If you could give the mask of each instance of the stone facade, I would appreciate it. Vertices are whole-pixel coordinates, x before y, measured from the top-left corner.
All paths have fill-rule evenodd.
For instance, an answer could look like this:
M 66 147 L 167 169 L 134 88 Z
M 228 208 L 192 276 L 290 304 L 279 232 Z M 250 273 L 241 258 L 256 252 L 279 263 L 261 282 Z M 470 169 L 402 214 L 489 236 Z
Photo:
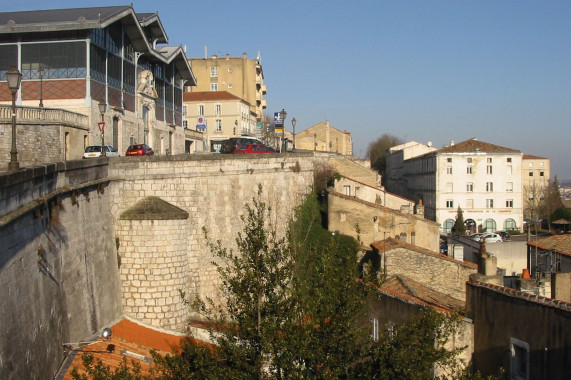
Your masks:
M 296 150 L 307 150 L 337 153 L 344 156 L 353 156 L 353 144 L 351 135 L 349 132 L 340 130 L 331 126 L 329 121 L 319 123 L 295 134 L 295 140 Z
M 328 227 L 330 231 L 338 230 L 344 234 L 357 237 L 356 224 L 360 229 L 360 237 L 364 245 L 368 245 L 375 241 L 391 237 L 398 238 L 424 248 L 437 252 L 439 247 L 438 225 L 431 221 L 410 213 L 403 213 L 378 204 L 330 191 L 328 195 Z
M 460 300 L 466 300 L 466 284 L 471 274 L 477 273 L 477 265 L 458 261 L 441 254 L 414 246 L 395 239 L 388 239 L 371 244 L 375 254 L 379 254 L 379 260 L 381 264 L 381 269 L 389 275 L 401 275 L 420 283 L 426 284 L 439 292 Z

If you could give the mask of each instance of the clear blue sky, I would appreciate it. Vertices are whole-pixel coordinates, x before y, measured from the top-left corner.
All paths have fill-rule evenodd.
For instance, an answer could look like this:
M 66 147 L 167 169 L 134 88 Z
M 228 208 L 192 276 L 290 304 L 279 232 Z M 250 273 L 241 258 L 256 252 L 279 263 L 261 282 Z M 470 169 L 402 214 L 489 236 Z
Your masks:
M 480 0 L 474 1 L 387 0 L 363 1 L 300 0 L 278 1 L 184 1 L 180 0 L 158 1 L 142 0 L 133 2 L 136 12 L 158 12 L 172 45 L 186 45 L 188 57 L 203 57 L 206 45 L 209 54 L 240 56 L 244 51 L 253 59 L 260 51 L 268 92 L 266 96 L 269 114 L 285 108 L 288 113 L 287 126 L 294 116 L 297 120 L 296 132 L 328 119 L 335 128 L 352 132 L 355 155 L 364 157 L 369 143 L 387 132 L 408 141 L 431 142 L 437 147 L 475 137 L 481 140 L 551 159 L 552 177 L 557 174 L 560 181 L 571 177 L 571 1 Z M 0 0 L 1 9 L 5 11 L 129 4 L 128 2 L 57 0 L 47 2 L 26 0 L 12 1 Z

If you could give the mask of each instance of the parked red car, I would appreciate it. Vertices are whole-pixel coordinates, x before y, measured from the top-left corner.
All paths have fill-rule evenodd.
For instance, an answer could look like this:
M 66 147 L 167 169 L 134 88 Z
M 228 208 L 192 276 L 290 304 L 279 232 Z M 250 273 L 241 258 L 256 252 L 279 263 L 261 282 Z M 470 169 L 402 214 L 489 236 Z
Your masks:
M 263 144 L 243 144 L 234 149 L 234 153 L 253 154 L 259 154 L 276 153 L 275 149 L 272 148 Z
M 135 144 L 130 146 L 129 146 L 126 152 L 126 156 L 145 156 L 154 155 L 154 152 L 152 148 L 145 144 Z

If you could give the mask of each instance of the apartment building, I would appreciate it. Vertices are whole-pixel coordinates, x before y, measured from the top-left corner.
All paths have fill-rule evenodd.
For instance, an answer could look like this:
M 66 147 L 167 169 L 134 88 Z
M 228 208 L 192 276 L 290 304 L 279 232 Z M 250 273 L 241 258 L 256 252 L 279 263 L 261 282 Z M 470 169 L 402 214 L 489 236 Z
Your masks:
M 245 100 L 250 106 L 251 112 L 256 115 L 256 121 L 261 121 L 263 116 L 263 110 L 267 107 L 267 103 L 263 96 L 267 93 L 267 88 L 264 82 L 264 76 L 260 56 L 254 59 L 248 58 L 246 52 L 240 57 L 230 57 L 228 53 L 223 58 L 213 54 L 210 58 L 189 58 L 188 60 L 194 74 L 198 80 L 195 87 L 187 88 L 187 91 L 194 92 L 225 91 L 238 97 Z
M 248 102 L 226 91 L 216 91 L 212 92 L 188 92 L 183 94 L 183 111 L 184 117 L 183 124 L 185 128 L 199 131 L 203 134 L 204 148 L 199 150 L 216 152 L 220 150 L 222 141 L 231 137 L 242 136 L 252 136 L 255 130 L 256 116 L 252 111 Z
M 499 146 L 473 138 L 459 143 L 452 142 L 449 146 L 439 149 L 433 149 L 428 145 L 421 147 L 416 144 L 390 148 L 388 156 L 386 183 L 387 190 L 424 204 L 426 218 L 439 222 L 441 233 L 449 233 L 454 224 L 458 207 L 463 210 L 463 216 L 468 229 L 473 232 L 485 230 L 490 231 L 521 228 L 523 220 L 522 187 L 522 151 Z M 402 151 L 413 146 L 420 155 L 415 156 L 409 153 L 405 156 Z
M 0 13 L 0 103 L 11 104 L 11 92 L 7 85 L 6 72 L 15 66 L 23 76 L 16 100 L 17 107 L 39 107 L 49 115 L 50 110 L 61 109 L 88 116 L 88 126 L 68 129 L 61 137 L 61 151 L 66 150 L 65 159 L 80 159 L 86 145 L 101 145 L 103 140 L 123 153 L 131 143 L 148 143 L 158 154 L 183 153 L 186 137 L 182 125 L 182 95 L 185 86 L 193 86 L 196 82 L 182 47 L 167 46 L 168 38 L 157 13 L 136 13 L 132 5 L 70 9 L 40 10 Z M 100 103 L 106 106 L 102 116 L 99 107 Z M 98 124 L 103 121 L 106 126 L 102 130 Z

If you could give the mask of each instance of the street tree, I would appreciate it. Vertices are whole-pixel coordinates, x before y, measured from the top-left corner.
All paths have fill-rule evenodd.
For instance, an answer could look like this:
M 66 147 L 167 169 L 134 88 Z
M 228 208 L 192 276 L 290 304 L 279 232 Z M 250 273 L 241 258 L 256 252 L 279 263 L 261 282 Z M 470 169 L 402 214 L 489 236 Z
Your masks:
M 548 222 L 548 229 L 551 230 L 552 214 L 558 209 L 564 207 L 560 192 L 557 176 L 555 176 L 554 181 L 549 183 L 546 189 L 544 198 L 540 208 L 543 216 Z
M 457 213 L 454 226 L 453 227 L 453 232 L 458 235 L 465 235 L 466 233 L 466 226 L 464 221 L 463 212 L 460 206 L 458 206 Z
M 403 143 L 403 140 L 395 136 L 385 133 L 375 141 L 369 144 L 368 149 L 368 156 L 370 160 L 372 168 L 381 174 L 382 178 L 386 175 L 386 164 L 387 150 L 392 147 Z
M 537 182 L 533 182 L 524 186 L 523 191 L 523 197 L 524 217 L 532 221 L 536 221 L 539 217 L 541 209 L 541 205 L 545 194 L 545 186 Z

